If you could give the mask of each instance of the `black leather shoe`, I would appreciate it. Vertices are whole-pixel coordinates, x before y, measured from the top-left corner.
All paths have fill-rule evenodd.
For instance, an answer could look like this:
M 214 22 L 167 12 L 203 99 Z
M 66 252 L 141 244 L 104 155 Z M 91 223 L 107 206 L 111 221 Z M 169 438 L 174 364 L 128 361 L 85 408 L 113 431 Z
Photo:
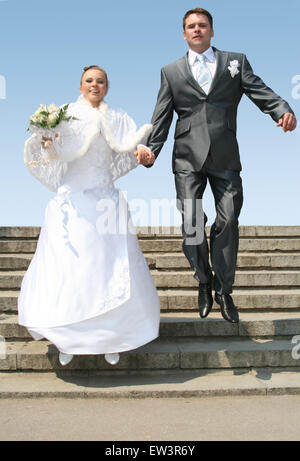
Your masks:
M 208 316 L 212 309 L 213 303 L 212 291 L 211 287 L 211 283 L 203 284 L 200 283 L 199 285 L 198 300 L 198 304 L 200 316 L 202 318 L 204 318 Z
M 229 322 L 234 323 L 238 323 L 239 321 L 239 316 L 238 312 L 230 295 L 230 294 L 225 293 L 220 295 L 216 293 L 215 297 L 215 301 L 220 305 L 223 318 Z

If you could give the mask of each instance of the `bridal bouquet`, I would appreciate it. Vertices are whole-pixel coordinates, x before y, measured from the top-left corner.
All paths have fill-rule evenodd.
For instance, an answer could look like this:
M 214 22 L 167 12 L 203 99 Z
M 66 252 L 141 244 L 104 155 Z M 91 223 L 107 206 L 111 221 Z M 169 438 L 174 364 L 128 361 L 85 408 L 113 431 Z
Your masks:
M 36 135 L 43 143 L 44 147 L 49 148 L 52 142 L 51 139 L 55 138 L 58 142 L 60 138 L 60 133 L 56 129 L 61 122 L 68 122 L 71 120 L 79 120 L 75 117 L 67 115 L 67 112 L 69 104 L 65 105 L 60 108 L 54 104 L 48 105 L 41 104 L 34 114 L 30 118 L 28 131 Z M 45 143 L 44 138 L 46 138 Z
M 60 122 L 64 120 L 64 121 L 75 120 L 76 118 L 71 116 L 67 116 L 68 104 L 60 108 L 56 105 L 52 104 L 48 106 L 41 104 L 37 110 L 30 118 L 30 125 L 29 130 L 31 129 L 31 125 L 41 128 L 46 129 L 52 129 L 56 127 Z

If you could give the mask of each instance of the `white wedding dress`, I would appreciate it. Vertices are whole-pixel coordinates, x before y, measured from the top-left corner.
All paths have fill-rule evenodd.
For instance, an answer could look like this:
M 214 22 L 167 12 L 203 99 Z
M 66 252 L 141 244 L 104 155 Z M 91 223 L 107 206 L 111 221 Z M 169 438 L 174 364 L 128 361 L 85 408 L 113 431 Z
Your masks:
M 133 153 L 137 145 L 145 141 L 151 129 L 151 125 L 145 125 L 137 131 L 134 122 L 126 113 L 112 110 L 103 101 L 97 109 L 81 96 L 77 102 L 69 105 L 68 112 L 78 120 L 61 123 L 57 128 L 59 137 L 53 139 L 52 146 L 48 150 L 41 149 L 41 134 L 38 129 L 25 144 L 25 163 L 32 175 L 57 194 L 47 206 L 36 252 L 23 279 L 18 303 L 19 323 L 27 328 L 35 340 L 46 338 L 54 344 L 61 352 L 74 355 L 115 353 L 134 349 L 158 338 L 160 317 L 159 299 L 150 273 L 136 236 L 132 231 L 127 203 L 121 192 L 114 185 L 114 180 L 138 165 Z

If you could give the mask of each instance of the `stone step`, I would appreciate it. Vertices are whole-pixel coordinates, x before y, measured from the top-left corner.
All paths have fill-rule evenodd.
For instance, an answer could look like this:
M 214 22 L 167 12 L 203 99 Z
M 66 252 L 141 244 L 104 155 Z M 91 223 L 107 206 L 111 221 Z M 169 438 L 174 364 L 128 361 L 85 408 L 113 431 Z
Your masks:
M 5 272 L 0 272 L 0 289 L 11 290 L 20 289 L 23 278 L 26 272 L 22 271 L 3 271 Z
M 235 287 L 289 287 L 300 288 L 300 271 L 247 271 L 237 271 L 235 277 Z M 193 277 L 191 271 L 162 271 L 152 270 L 151 273 L 155 284 L 157 288 L 188 288 L 197 287 L 198 283 Z M 0 289 L 5 290 L 20 289 L 25 272 L 23 271 L 0 271 Z
M 236 271 L 234 287 L 289 287 L 300 288 L 300 271 L 265 271 Z M 152 270 L 151 273 L 157 288 L 188 288 L 197 287 L 198 283 L 194 278 L 191 271 L 179 271 L 173 272 L 169 271 L 161 272 L 163 271 Z
M 259 314 L 249 313 L 242 313 L 240 316 L 240 323 L 237 325 L 224 321 L 219 310 L 210 314 L 209 318 L 202 320 L 197 313 L 174 313 L 170 314 L 164 313 L 161 314 L 160 328 L 160 337 L 167 337 L 171 338 L 180 337 L 223 337 L 227 336 L 238 337 L 275 337 L 294 336 L 300 333 L 300 312 L 294 313 L 263 313 Z M 19 325 L 17 315 L 0 314 L 0 337 L 4 338 L 8 341 L 21 340 L 33 340 L 25 327 Z
M 18 253 L 14 254 L 13 253 L 9 254 L 1 254 L 0 257 L 0 270 L 11 270 L 9 271 L 15 270 L 22 271 L 27 270 L 33 256 L 33 254 L 26 254 Z
M 113 367 L 106 363 L 103 355 L 76 356 L 65 368 L 59 364 L 57 347 L 46 341 L 32 342 L 5 342 L 5 351 L 0 362 L 0 371 L 50 371 L 61 370 L 98 371 L 108 371 L 113 374 L 119 370 L 127 373 L 145 370 L 158 371 L 169 370 L 178 371 L 210 369 L 256 368 L 275 367 L 300 367 L 300 354 L 293 354 L 296 346 L 290 339 L 278 339 L 270 340 L 229 337 L 227 338 L 179 338 L 170 339 L 160 338 L 138 349 L 120 354 L 120 362 Z
M 254 311 L 264 311 L 269 310 L 282 311 L 287 310 L 289 311 L 300 310 L 300 289 L 294 289 L 289 288 L 285 289 L 256 289 L 242 290 L 236 289 L 232 295 L 233 299 L 239 310 Z M 164 290 L 158 289 L 158 293 L 162 311 L 198 311 L 198 291 L 196 287 L 193 289 L 186 290 L 176 289 L 170 289 Z M 0 313 L 17 313 L 17 301 L 19 294 L 19 290 L 13 291 L 0 291 Z M 214 309 L 219 309 L 218 305 L 214 302 Z
M 41 228 L 40 226 L 1 226 L 0 229 L 0 239 L 37 239 L 39 236 Z
M 0 316 L 2 312 L 3 313 L 13 313 L 17 312 L 17 306 L 18 298 L 20 291 L 18 290 L 11 291 L 7 290 L 8 291 L 0 291 Z
M 239 245 L 239 252 L 300 252 L 300 238 L 240 238 Z M 178 252 L 182 251 L 182 241 L 181 236 L 177 238 L 148 238 L 146 239 L 140 238 L 139 243 L 142 251 L 146 253 L 163 253 Z M 25 240 L 23 239 L 2 239 L 0 242 L 0 253 L 34 253 L 36 249 L 37 241 L 30 239 Z
M 3 253 L 14 253 L 31 254 L 31 255 L 35 252 L 37 244 L 37 240 L 0 240 L 0 254 Z
M 247 238 L 239 240 L 239 253 L 244 252 L 299 252 L 300 250 L 300 239 L 296 238 L 280 239 L 276 238 L 268 239 L 251 239 Z M 145 253 L 169 253 L 182 251 L 182 239 L 173 239 L 144 239 L 139 240 L 141 250 Z
M 239 253 L 237 260 L 237 269 L 249 269 L 253 268 L 272 269 L 286 269 L 293 268 L 300 269 L 300 253 L 288 253 L 284 254 L 274 253 Z M 159 253 L 150 253 L 145 255 L 149 266 L 152 268 L 168 270 L 183 269 L 189 269 L 190 267 L 189 262 L 182 252 L 180 253 L 167 253 L 163 254 Z M 0 258 L 0 264 L 1 262 L 1 256 Z
M 300 289 L 294 289 L 289 288 L 285 289 L 257 289 L 241 290 L 237 289 L 232 293 L 232 297 L 239 310 L 254 311 L 279 310 L 283 311 L 286 310 L 291 311 L 296 310 L 300 310 Z M 192 290 L 169 289 L 165 290 L 158 289 L 159 298 L 160 298 L 161 309 L 165 311 L 187 311 L 194 310 L 198 311 L 198 291 L 196 288 Z M 213 309 L 219 310 L 219 306 L 215 303 Z
M 239 238 L 281 238 L 285 237 L 300 238 L 300 226 L 239 226 Z M 142 239 L 153 238 L 172 238 L 177 237 L 181 238 L 182 234 L 181 230 L 181 226 L 175 226 L 171 227 L 163 226 L 156 227 L 146 226 L 141 226 L 136 228 L 137 236 Z M 209 238 L 211 227 L 206 225 L 205 229 L 207 237 Z
M 270 238 L 277 237 L 296 237 L 300 238 L 300 226 L 239 226 L 239 234 L 241 238 L 248 237 L 255 237 L 259 238 L 264 237 Z M 141 238 L 163 238 L 177 236 L 181 236 L 181 226 L 173 226 L 169 227 L 165 226 L 138 226 L 136 229 L 137 235 Z M 38 238 L 41 228 L 37 226 L 2 226 L 0 229 L 0 239 L 8 238 L 13 239 L 19 238 L 24 239 L 34 239 Z M 210 230 L 210 226 L 206 226 L 206 234 L 209 235 Z
M 112 399 L 125 398 L 178 398 L 236 396 L 242 396 L 293 395 L 300 394 L 300 373 L 298 369 L 286 370 L 275 368 L 257 368 L 259 369 L 204 370 L 191 372 L 182 370 L 178 372 L 171 371 L 160 374 L 156 371 L 154 376 L 146 370 L 142 370 L 142 374 L 132 374 L 120 375 L 116 372 L 111 376 L 107 375 L 102 371 L 100 376 L 81 373 L 80 375 L 55 372 L 32 373 L 24 372 L 0 372 L 0 398 L 81 398 L 108 398 Z
M 239 253 L 237 260 L 237 269 L 249 269 L 253 268 L 270 269 L 287 269 L 291 268 L 296 269 L 300 269 L 300 253 L 289 253 L 285 254 L 271 253 Z M 168 253 L 164 254 L 158 253 L 154 253 L 146 254 L 146 260 L 150 268 L 162 269 L 166 270 L 187 269 L 191 268 L 187 259 L 182 252 L 180 253 Z M 33 256 L 32 254 L 10 253 L 12 254 L 0 254 L 0 270 L 27 270 Z

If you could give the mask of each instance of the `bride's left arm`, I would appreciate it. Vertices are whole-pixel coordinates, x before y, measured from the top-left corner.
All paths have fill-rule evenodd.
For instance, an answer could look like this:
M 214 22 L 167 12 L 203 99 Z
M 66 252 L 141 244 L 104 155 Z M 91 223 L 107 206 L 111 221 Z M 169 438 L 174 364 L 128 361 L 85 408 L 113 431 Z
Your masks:
M 104 131 L 106 131 L 105 136 L 108 142 L 114 151 L 121 153 L 122 152 L 131 152 L 133 155 L 139 144 L 143 144 L 147 141 L 152 129 L 152 124 L 145 124 L 138 129 L 133 119 L 125 112 L 111 110 L 108 118 L 109 124 Z
M 150 124 L 144 125 L 138 130 L 134 121 L 127 113 L 119 111 L 110 110 L 106 117 L 102 120 L 102 131 L 104 136 L 112 151 L 112 167 L 111 165 L 114 180 L 126 174 L 131 170 L 138 166 L 138 161 L 135 155 L 136 150 L 138 145 L 146 141 L 151 131 L 152 127 Z
M 67 170 L 67 164 L 64 160 L 59 159 L 53 147 L 53 143 L 49 140 L 43 142 L 38 134 L 34 134 L 25 142 L 24 151 L 24 162 L 29 172 L 33 176 L 50 190 L 55 192 L 61 184 L 64 176 Z

